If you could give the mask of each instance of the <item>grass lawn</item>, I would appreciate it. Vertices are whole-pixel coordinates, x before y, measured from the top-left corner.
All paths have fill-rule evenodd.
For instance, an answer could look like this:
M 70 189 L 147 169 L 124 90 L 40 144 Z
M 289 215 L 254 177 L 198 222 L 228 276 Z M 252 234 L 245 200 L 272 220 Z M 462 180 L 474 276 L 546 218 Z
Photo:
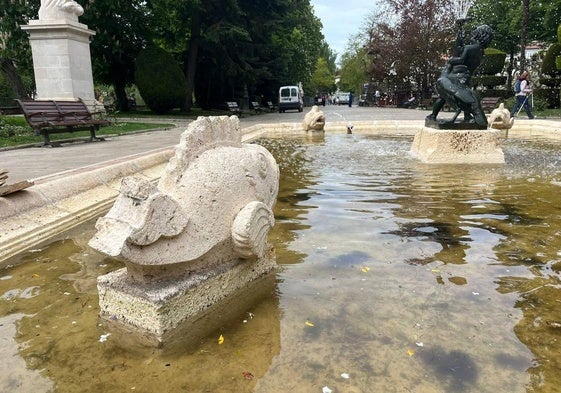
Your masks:
M 33 131 L 28 125 L 23 116 L 0 116 L 0 147 L 11 147 L 21 145 L 37 143 L 42 143 L 44 138 L 40 135 L 35 135 Z M 118 121 L 109 126 L 101 127 L 95 134 L 99 136 L 108 135 L 118 135 L 152 129 L 161 129 L 173 127 L 175 124 L 165 123 L 154 123 L 130 122 L 124 121 Z M 49 134 L 52 141 L 64 139 L 84 137 L 89 137 L 89 131 L 78 131 L 76 132 Z

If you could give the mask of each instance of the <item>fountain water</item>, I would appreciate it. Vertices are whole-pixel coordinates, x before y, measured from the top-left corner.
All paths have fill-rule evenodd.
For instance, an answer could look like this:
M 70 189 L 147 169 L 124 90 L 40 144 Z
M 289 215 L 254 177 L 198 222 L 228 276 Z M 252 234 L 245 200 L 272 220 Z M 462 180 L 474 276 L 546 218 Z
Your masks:
M 0 281 L 0 315 L 3 326 L 18 326 L 11 342 L 30 369 L 37 370 L 34 380 L 27 380 L 21 364 L 6 361 L 0 387 L 10 391 L 48 391 L 56 384 L 56 392 L 85 391 L 237 391 L 242 392 L 319 391 L 323 385 L 335 391 L 477 391 L 546 392 L 555 390 L 560 349 L 556 339 L 561 317 L 556 306 L 559 288 L 561 215 L 557 201 L 561 176 L 559 145 L 513 140 L 503 142 L 506 165 L 478 167 L 467 165 L 426 165 L 410 156 L 411 138 L 364 135 L 358 132 L 349 137 L 342 132 L 313 139 L 305 137 L 260 140 L 279 163 L 281 178 L 275 214 L 277 223 L 269 237 L 275 245 L 279 267 L 277 282 L 265 281 L 249 306 L 218 323 L 219 328 L 196 342 L 196 346 L 158 349 L 126 348 L 98 322 L 97 276 L 123 267 L 120 262 L 93 252 L 86 244 L 94 232 L 91 223 L 46 247 L 19 256 L 21 264 L 5 270 Z

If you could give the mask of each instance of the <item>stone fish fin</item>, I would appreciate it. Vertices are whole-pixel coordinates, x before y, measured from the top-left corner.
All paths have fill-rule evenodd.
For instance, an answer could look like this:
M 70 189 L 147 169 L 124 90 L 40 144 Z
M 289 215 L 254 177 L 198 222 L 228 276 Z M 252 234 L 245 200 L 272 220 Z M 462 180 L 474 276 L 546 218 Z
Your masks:
M 270 230 L 274 225 L 274 215 L 268 206 L 258 201 L 254 201 L 247 204 L 235 217 L 232 227 L 232 239 L 235 251 L 240 258 L 247 259 L 253 257 L 261 257 L 265 254 L 267 241 L 267 236 Z
M 200 116 L 197 120 L 189 124 L 187 129 L 181 136 L 179 144 L 175 148 L 175 155 L 171 158 L 161 179 L 159 185 L 160 189 L 166 189 L 179 182 L 190 164 L 199 156 L 206 151 L 219 147 L 229 146 L 236 147 L 242 147 L 240 122 L 236 116 L 222 116 L 204 117 Z

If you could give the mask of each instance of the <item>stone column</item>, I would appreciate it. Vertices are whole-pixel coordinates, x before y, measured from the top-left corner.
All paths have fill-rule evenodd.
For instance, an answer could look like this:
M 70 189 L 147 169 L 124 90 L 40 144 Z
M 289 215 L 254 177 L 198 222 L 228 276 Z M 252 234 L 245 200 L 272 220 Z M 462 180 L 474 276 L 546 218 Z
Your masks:
M 90 104 L 95 100 L 94 92 L 92 70 L 89 45 L 90 39 L 95 33 L 85 25 L 73 20 L 62 18 L 55 20 L 51 19 L 45 20 L 30 20 L 28 25 L 25 25 L 21 28 L 29 33 L 32 51 L 37 94 L 36 99 L 42 99 L 72 100 L 80 98 Z

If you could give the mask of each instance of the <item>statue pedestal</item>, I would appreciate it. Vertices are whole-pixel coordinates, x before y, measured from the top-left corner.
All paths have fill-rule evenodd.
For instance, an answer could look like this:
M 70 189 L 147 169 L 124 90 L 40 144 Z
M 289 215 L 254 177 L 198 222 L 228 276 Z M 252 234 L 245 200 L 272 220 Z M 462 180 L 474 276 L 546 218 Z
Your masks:
M 451 130 L 437 129 L 425 127 L 416 133 L 411 150 L 412 154 L 423 162 L 433 164 L 504 164 L 504 155 L 499 143 L 500 132 L 496 130 Z
M 22 26 L 23 30 L 29 33 L 32 52 L 37 93 L 37 99 L 73 100 L 81 97 L 88 104 L 95 99 L 89 43 L 95 32 L 88 29 L 86 25 L 69 20 L 30 20 L 28 25 Z
M 256 293 L 253 284 L 258 282 L 276 267 L 274 251 L 272 247 L 263 257 L 255 260 L 236 260 L 224 263 L 211 269 L 201 269 L 192 273 L 186 278 L 142 285 L 132 282 L 125 268 L 107 274 L 98 278 L 98 286 L 100 309 L 100 316 L 106 328 L 119 337 L 127 336 L 127 341 L 147 346 L 164 346 L 178 340 L 185 341 L 191 337 L 195 340 L 209 333 L 209 326 L 204 327 L 197 337 L 193 337 L 197 322 L 213 311 L 220 303 L 228 303 L 230 298 L 236 298 L 245 287 Z M 235 307 L 231 303 L 227 309 Z M 237 297 L 236 304 L 242 300 Z M 219 314 L 227 313 L 223 309 Z

